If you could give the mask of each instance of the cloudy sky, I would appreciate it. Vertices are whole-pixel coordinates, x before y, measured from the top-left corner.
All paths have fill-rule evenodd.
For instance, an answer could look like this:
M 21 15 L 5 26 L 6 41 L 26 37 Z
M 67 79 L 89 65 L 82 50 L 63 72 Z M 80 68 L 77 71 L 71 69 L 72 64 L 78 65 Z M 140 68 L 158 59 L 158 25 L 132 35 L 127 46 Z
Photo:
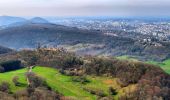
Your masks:
M 5 15 L 24 16 L 170 16 L 170 0 L 0 0 L 0 15 Z

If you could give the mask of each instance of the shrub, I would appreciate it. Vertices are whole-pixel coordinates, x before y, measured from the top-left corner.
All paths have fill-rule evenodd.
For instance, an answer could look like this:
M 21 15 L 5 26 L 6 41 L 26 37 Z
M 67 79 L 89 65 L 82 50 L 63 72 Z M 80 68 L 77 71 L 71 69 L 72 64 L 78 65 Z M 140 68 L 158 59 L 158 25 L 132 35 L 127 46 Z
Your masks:
M 3 73 L 5 71 L 3 67 L 1 65 L 0 67 L 0 73 Z
M 105 97 L 98 97 L 97 100 L 116 100 L 112 97 L 114 96 L 109 96 Z
M 77 75 L 74 71 L 66 70 L 63 70 L 59 71 L 60 73 L 68 76 L 77 76 Z
M 134 84 L 138 82 L 145 73 L 147 69 L 151 68 L 149 67 L 155 68 L 155 66 L 139 62 L 122 61 L 122 60 L 107 58 L 91 57 L 93 58 L 85 58 L 89 61 L 83 65 L 83 67 L 85 71 L 86 74 L 91 74 L 99 76 L 108 76 L 115 77 L 119 79 L 119 83 L 123 86 L 126 86 L 130 84 Z
M 12 96 L 7 93 L 1 92 L 0 93 L 0 100 L 15 100 Z M 22 99 L 25 100 L 27 99 Z
M 109 94 L 112 95 L 116 95 L 117 94 L 116 89 L 112 88 L 114 87 L 109 87 Z
M 2 82 L 0 85 L 0 91 L 8 93 L 10 89 L 10 84 L 7 82 Z
M 35 90 L 35 88 L 30 86 L 29 85 L 26 89 L 27 93 L 28 91 L 28 96 L 30 96 Z
M 59 71 L 61 74 L 65 74 L 65 70 L 63 69 L 59 69 Z
M 94 58 L 96 57 L 88 59 L 90 60 L 89 63 L 84 64 L 84 68 L 87 74 L 101 75 L 106 74 L 110 74 L 114 75 L 115 73 L 114 74 L 115 68 L 113 64 L 113 61 L 109 59 L 97 58 L 98 57 Z
M 23 90 L 16 91 L 14 95 L 15 99 L 17 100 L 28 100 L 29 94 L 32 94 L 28 92 L 27 89 L 23 89 Z M 21 98 L 22 98 L 23 99 L 21 99 Z
M 38 88 L 36 88 L 34 92 L 30 95 L 30 100 L 60 100 L 60 95 L 52 91 L 47 90 L 46 88 L 40 87 Z
M 62 69 L 58 71 L 60 72 L 60 73 L 64 75 L 71 76 L 81 76 L 83 74 L 78 72 L 79 71 L 69 70 L 64 70 Z
M 96 95 L 100 97 L 103 97 L 108 96 L 103 92 L 105 91 L 93 88 L 87 88 L 89 87 L 85 88 L 84 89 L 84 90 L 92 94 Z
M 82 65 L 83 65 L 83 61 L 77 57 L 73 55 L 69 55 L 65 57 L 62 61 L 61 66 L 63 69 L 72 68 Z
M 17 60 L 10 60 L 12 61 L 7 61 L 0 63 L 0 64 L 4 69 L 5 72 L 15 70 L 22 68 L 21 61 Z
M 60 100 L 60 94 L 57 94 L 56 92 L 49 90 L 48 89 L 44 87 L 40 87 L 36 88 L 28 87 L 28 88 L 23 90 L 17 91 L 14 95 L 15 99 L 18 100 Z
M 30 84 L 29 85 L 34 88 L 43 86 L 47 86 L 47 84 L 45 80 L 44 78 L 43 80 L 43 78 L 36 75 L 37 74 L 32 73 L 28 72 L 30 73 L 26 73 L 26 76 Z
M 72 81 L 77 82 L 81 82 L 79 83 L 85 84 L 91 82 L 84 76 L 75 76 L 77 77 L 73 77 L 72 80 Z
M 12 80 L 12 81 L 15 85 L 16 86 L 20 85 L 19 84 L 19 77 L 18 76 L 14 76 Z

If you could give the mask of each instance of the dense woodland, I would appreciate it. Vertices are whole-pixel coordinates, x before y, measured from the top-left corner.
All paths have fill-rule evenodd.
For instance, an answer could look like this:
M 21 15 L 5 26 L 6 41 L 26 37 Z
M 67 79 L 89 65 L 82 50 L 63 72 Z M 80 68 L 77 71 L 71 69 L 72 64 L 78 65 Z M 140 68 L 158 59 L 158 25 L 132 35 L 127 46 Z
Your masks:
M 83 83 L 89 82 L 85 77 L 86 75 L 99 76 L 104 76 L 118 78 L 117 82 L 123 87 L 133 84 L 137 84 L 137 89 L 132 93 L 127 94 L 118 98 L 121 100 L 147 100 L 145 99 L 154 100 L 170 100 L 170 75 L 165 73 L 162 69 L 157 66 L 140 62 L 127 61 L 121 60 L 114 58 L 94 57 L 90 56 L 78 56 L 73 53 L 68 52 L 62 49 L 50 49 L 43 48 L 35 50 L 24 50 L 10 54 L 3 55 L 0 60 L 0 72 L 7 72 L 12 70 L 16 70 L 24 67 L 35 66 L 39 65 L 40 66 L 44 66 L 56 68 L 60 70 L 60 73 L 70 76 L 74 76 L 78 77 L 72 80 L 79 81 Z M 38 76 L 34 73 L 28 74 L 26 73 L 27 78 L 32 82 L 25 90 L 14 93 L 10 93 L 9 88 L 9 83 L 3 82 L 0 86 L 0 100 L 12 100 L 20 98 L 20 100 L 48 100 L 56 100 L 61 99 L 62 94 L 54 92 L 46 83 L 44 79 Z M 98 92 L 87 89 L 86 90 L 95 94 L 98 94 Z M 17 84 L 17 76 L 12 81 Z M 113 94 L 116 93 L 114 89 L 110 88 Z M 100 93 L 99 95 L 108 99 L 110 99 L 106 97 Z

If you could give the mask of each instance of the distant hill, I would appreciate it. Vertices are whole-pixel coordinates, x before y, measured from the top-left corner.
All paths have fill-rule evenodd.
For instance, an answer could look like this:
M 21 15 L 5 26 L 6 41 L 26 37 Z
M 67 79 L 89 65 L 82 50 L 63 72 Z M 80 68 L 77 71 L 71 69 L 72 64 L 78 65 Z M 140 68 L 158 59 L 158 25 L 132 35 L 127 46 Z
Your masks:
M 6 28 L 10 27 L 21 26 L 25 24 L 35 23 L 44 24 L 49 23 L 47 20 L 40 17 L 35 17 L 31 19 L 27 19 L 19 17 L 7 16 L 0 16 L 0 29 Z
M 102 55 L 114 56 L 129 55 L 135 56 L 143 60 L 149 59 L 153 60 L 157 60 L 159 61 L 164 60 L 168 58 L 170 58 L 170 43 L 166 43 L 157 41 L 153 44 L 139 42 L 138 40 L 134 40 L 134 39 L 130 37 L 112 36 L 108 36 L 98 31 L 87 30 L 79 29 L 74 27 L 70 27 L 59 25 L 48 23 L 25 23 L 25 24 L 17 26 L 9 27 L 5 29 L 0 30 L 0 45 L 7 47 L 9 47 L 15 49 L 32 48 L 36 48 L 39 43 L 43 46 L 56 47 L 61 47 L 68 48 L 74 51 L 79 54 Z M 36 18 L 32 20 L 39 19 L 40 18 Z
M 33 23 L 50 23 L 48 21 L 40 17 L 36 17 L 29 20 L 29 21 Z
M 47 46 L 51 46 L 55 47 L 59 45 L 69 45 L 73 46 L 77 44 L 91 44 L 95 45 L 82 51 L 79 51 L 80 55 L 83 52 L 89 51 L 91 55 L 91 53 L 97 54 L 93 51 L 99 50 L 100 54 L 102 52 L 106 52 L 110 53 L 110 51 L 113 47 L 115 50 L 114 55 L 120 54 L 121 51 L 119 49 L 123 50 L 122 54 L 124 52 L 126 53 L 127 47 L 131 47 L 134 42 L 135 41 L 129 38 L 115 37 L 110 37 L 105 35 L 98 31 L 85 30 L 76 28 L 74 27 L 68 27 L 60 25 L 53 24 L 47 23 L 49 24 L 42 24 L 28 23 L 21 26 L 10 27 L 2 30 L 0 32 L 0 45 L 1 45 L 16 49 L 29 48 L 35 48 L 38 43 L 40 43 Z M 101 47 L 100 46 L 98 47 L 97 45 L 105 45 Z M 121 48 L 125 48 L 126 49 L 121 49 Z
M 40 17 L 35 17 L 33 18 L 28 20 L 20 21 L 13 23 L 7 26 L 8 27 L 13 27 L 20 26 L 28 24 L 48 24 L 49 22 L 47 20 Z
M 1 46 L 0 47 L 0 54 L 8 53 L 13 51 L 14 50 Z
M 11 24 L 19 22 L 23 22 L 27 20 L 26 19 L 19 17 L 5 16 L 0 16 L 0 26 L 7 26 Z
M 58 25 L 52 24 L 40 24 L 28 23 L 21 26 L 11 27 L 4 29 L 0 31 L 0 41 L 3 46 L 11 47 L 16 49 L 25 48 L 35 48 L 35 46 L 37 43 L 41 43 L 46 44 L 53 43 L 54 45 L 68 43 L 81 42 L 100 41 L 102 40 L 98 40 L 98 38 L 102 39 L 99 35 L 101 33 L 98 33 L 86 30 L 82 30 L 75 28 Z M 96 39 L 93 38 L 97 37 L 96 38 Z M 97 35 L 94 35 L 95 34 Z

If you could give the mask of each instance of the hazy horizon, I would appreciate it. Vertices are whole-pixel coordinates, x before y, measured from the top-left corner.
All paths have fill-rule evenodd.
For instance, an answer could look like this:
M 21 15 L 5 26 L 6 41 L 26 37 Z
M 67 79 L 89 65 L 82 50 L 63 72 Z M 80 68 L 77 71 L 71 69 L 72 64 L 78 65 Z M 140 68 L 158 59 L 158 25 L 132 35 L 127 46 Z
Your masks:
M 119 16 L 123 17 L 130 16 L 170 16 L 170 11 L 169 13 L 170 5 L 170 1 L 168 0 L 2 0 L 4 1 L 0 1 L 0 15 L 19 16 Z

